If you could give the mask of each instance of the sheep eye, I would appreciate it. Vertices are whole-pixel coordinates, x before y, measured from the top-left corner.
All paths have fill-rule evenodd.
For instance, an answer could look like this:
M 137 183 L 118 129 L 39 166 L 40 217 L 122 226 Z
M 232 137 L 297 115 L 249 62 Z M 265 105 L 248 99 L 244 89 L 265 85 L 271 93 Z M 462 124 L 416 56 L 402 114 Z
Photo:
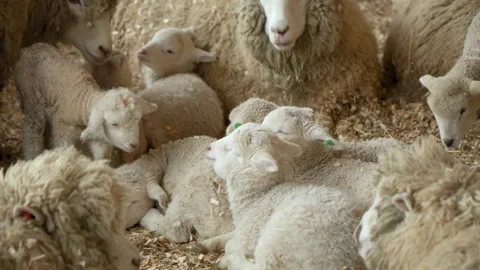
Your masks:
M 80 4 L 80 0 L 69 0 L 70 3 L 75 4 Z
M 118 127 L 118 123 L 112 123 L 110 124 L 114 127 Z
M 166 51 L 170 54 L 171 54 L 175 53 L 171 50 L 168 50 Z
M 466 109 L 464 108 L 462 108 L 460 112 L 460 115 L 463 115 L 465 113 Z
M 280 134 L 286 134 L 284 135 L 288 134 L 288 133 L 281 131 L 283 130 L 279 130 L 275 133 Z

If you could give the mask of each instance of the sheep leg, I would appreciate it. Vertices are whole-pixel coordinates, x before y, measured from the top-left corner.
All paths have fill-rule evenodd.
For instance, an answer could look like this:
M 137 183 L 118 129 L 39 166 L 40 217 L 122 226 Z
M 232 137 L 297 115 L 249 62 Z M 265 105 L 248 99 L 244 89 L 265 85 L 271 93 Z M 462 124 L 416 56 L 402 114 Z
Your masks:
M 233 232 L 230 232 L 217 236 L 198 242 L 194 249 L 197 253 L 201 253 L 205 254 L 211 252 L 215 252 L 219 253 L 224 249 L 226 244 L 233 236 Z
M 30 113 L 26 113 L 24 119 L 22 131 L 23 138 L 22 139 L 22 144 L 24 159 L 28 160 L 34 158 L 42 153 L 45 147 L 44 142 L 45 131 L 46 125 L 46 117 L 44 113 L 40 112 L 34 112 Z
M 156 205 L 158 209 L 165 213 L 169 199 L 168 195 L 155 180 L 149 180 L 146 187 L 148 196 L 150 199 L 154 200 Z
M 255 265 L 248 260 L 246 256 L 244 247 L 241 240 L 239 239 L 232 233 L 233 235 L 231 239 L 227 243 L 225 246 L 225 255 L 220 258 L 217 263 L 217 268 L 222 269 L 234 270 L 249 269 L 254 270 Z
M 190 241 L 191 237 L 192 226 L 183 221 L 178 217 L 167 213 L 164 217 L 157 209 L 151 208 L 147 213 L 141 220 L 140 225 L 150 231 L 154 231 L 166 237 L 171 241 L 177 243 L 185 243 Z

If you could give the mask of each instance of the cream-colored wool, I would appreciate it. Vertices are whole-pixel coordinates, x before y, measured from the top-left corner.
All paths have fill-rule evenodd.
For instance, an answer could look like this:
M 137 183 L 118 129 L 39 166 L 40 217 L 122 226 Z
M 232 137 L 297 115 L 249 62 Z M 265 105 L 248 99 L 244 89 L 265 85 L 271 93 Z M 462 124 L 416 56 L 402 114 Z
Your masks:
M 0 172 L 0 244 L 1 248 L 0 263 L 2 269 L 16 270 L 75 269 L 88 269 L 129 270 L 140 269 L 140 255 L 137 249 L 126 239 L 122 203 L 126 194 L 124 187 L 118 184 L 118 178 L 112 169 L 103 161 L 92 161 L 79 153 L 72 147 L 46 151 L 41 155 L 30 161 L 19 161 L 8 169 L 5 174 Z M 29 212 L 30 217 L 22 215 Z
M 110 158 L 112 146 L 131 152 L 139 146 L 139 123 L 142 116 L 151 113 L 157 109 L 157 105 L 149 103 L 126 88 L 119 88 L 106 91 L 102 90 L 87 71 L 62 54 L 50 44 L 38 43 L 22 50 L 21 56 L 15 70 L 15 78 L 23 112 L 25 116 L 23 126 L 22 143 L 24 158 L 29 159 L 34 158 L 45 149 L 73 145 L 80 146 L 84 143 L 89 146 L 92 155 L 95 159 Z
M 419 82 L 419 78 L 427 73 L 436 76 L 445 75 L 454 65 L 457 59 L 461 56 L 468 27 L 476 13 L 480 10 L 480 2 L 468 0 L 441 0 L 433 1 L 411 0 L 403 0 L 398 3 L 399 13 L 393 18 L 385 45 L 383 60 L 384 72 L 384 85 L 392 91 L 388 95 L 398 99 L 403 99 L 409 102 L 423 102 L 426 91 Z
M 291 159 L 302 154 L 300 146 L 282 140 L 269 130 L 257 124 L 248 123 L 241 126 L 229 135 L 211 144 L 207 157 L 212 160 L 215 171 L 220 177 L 226 180 L 228 196 L 235 226 L 233 236 L 226 245 L 225 254 L 220 260 L 218 266 L 223 269 L 312 269 L 336 270 L 344 266 L 354 268 L 363 264 L 357 253 L 352 235 L 357 222 L 351 211 L 354 205 L 347 194 L 333 188 L 297 184 L 292 182 L 289 175 Z
M 2 64 L 0 68 L 0 89 L 3 88 L 20 56 L 20 49 L 38 42 L 54 43 L 60 41 L 74 45 L 90 63 L 101 62 L 106 58 L 112 49 L 110 21 L 118 0 L 84 0 L 75 2 L 62 0 L 17 0 L 15 1 L 5 1 L 0 9 L 0 24 L 2 28 L 2 46 L 0 46 L 0 60 Z
M 463 136 L 469 129 L 477 119 L 477 111 L 480 107 L 480 12 L 480 10 L 473 19 L 468 29 L 464 44 L 463 53 L 452 68 L 445 75 L 437 77 L 430 75 L 424 75 L 419 79 L 420 83 L 428 89 L 430 94 L 427 98 L 427 102 L 435 117 L 440 133 L 441 138 L 445 146 L 449 148 L 456 148 L 459 144 Z
M 375 202 L 363 217 L 360 235 L 360 252 L 370 270 L 419 269 L 437 270 L 458 269 L 478 269 L 480 262 L 480 195 L 480 171 L 455 160 L 433 137 L 419 139 L 409 147 L 393 151 L 381 156 L 373 178 L 377 185 Z
M 270 41 L 264 26 L 267 20 L 260 1 L 256 0 L 235 1 L 231 0 L 220 1 L 216 0 L 194 1 L 189 0 L 147 1 L 137 7 L 143 11 L 141 17 L 137 15 L 138 10 L 130 7 L 131 0 L 120 0 L 113 21 L 113 28 L 120 33 L 119 47 L 126 51 L 135 51 L 150 39 L 156 28 L 194 26 L 198 39 L 196 43 L 201 48 L 214 53 L 218 59 L 215 63 L 200 65 L 199 72 L 207 84 L 218 92 L 220 100 L 226 107 L 226 113 L 242 102 L 251 97 L 265 98 L 281 105 L 292 104 L 318 108 L 330 95 L 341 96 L 345 93 L 370 96 L 378 94 L 380 75 L 380 71 L 375 38 L 356 2 L 352 0 L 327 1 L 321 0 L 300 1 L 295 0 L 283 1 L 301 15 L 293 20 L 296 26 L 306 24 L 292 49 L 280 51 L 276 49 Z M 305 14 L 298 11 L 305 8 Z M 294 14 L 289 14 L 287 9 L 287 17 Z M 155 25 L 153 29 L 148 25 Z M 135 60 L 132 54 L 131 61 Z M 137 29 L 137 25 L 143 26 Z
M 130 164 L 126 164 L 116 169 L 122 180 L 130 190 L 126 202 L 127 206 L 126 210 L 127 226 L 132 226 L 138 222 L 148 230 L 157 232 L 167 237 L 172 242 L 189 242 L 192 233 L 199 240 L 210 238 L 232 231 L 233 227 L 231 214 L 223 180 L 217 177 L 205 156 L 209 145 L 216 139 L 206 136 L 194 136 L 165 144 L 156 149 L 152 149 L 149 153 Z M 158 209 L 152 208 L 155 200 L 160 201 L 160 205 L 166 205 L 164 192 L 168 193 L 170 200 L 163 216 Z

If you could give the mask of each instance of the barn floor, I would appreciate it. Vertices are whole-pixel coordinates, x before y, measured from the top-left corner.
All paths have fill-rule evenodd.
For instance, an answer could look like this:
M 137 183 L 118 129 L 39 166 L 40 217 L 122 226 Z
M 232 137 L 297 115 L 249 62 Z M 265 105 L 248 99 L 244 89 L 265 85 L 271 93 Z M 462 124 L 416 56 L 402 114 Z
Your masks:
M 339 139 L 351 141 L 379 137 L 392 137 L 409 143 L 418 136 L 432 134 L 438 138 L 438 132 L 434 119 L 426 105 L 420 103 L 396 104 L 386 101 L 364 104 L 360 107 L 346 106 L 340 101 L 334 105 L 339 115 L 345 115 L 335 120 L 336 124 L 332 131 Z M 163 237 L 137 227 L 128 231 L 128 236 L 139 249 L 144 257 L 142 268 L 150 270 L 159 269 L 213 269 L 218 254 L 199 255 L 191 250 L 195 243 L 180 245 L 171 243 Z M 6 167 L 20 157 L 21 150 L 20 146 L 22 118 L 20 107 L 16 95 L 13 81 L 8 87 L 0 92 L 0 167 Z M 386 32 L 392 13 L 392 0 L 359 0 L 361 7 L 370 23 L 379 42 L 381 49 L 386 36 Z M 475 135 L 480 133 L 472 130 L 463 141 L 459 150 L 452 153 L 461 161 L 468 164 L 476 164 L 480 161 L 478 147 L 480 137 Z M 138 72 L 137 67 L 132 67 L 133 72 Z

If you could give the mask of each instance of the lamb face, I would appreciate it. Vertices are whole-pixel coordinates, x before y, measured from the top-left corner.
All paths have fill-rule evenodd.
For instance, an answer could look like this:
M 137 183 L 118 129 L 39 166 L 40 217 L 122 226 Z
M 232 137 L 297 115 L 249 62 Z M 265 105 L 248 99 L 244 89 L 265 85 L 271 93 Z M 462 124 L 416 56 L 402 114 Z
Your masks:
M 197 63 L 204 62 L 212 62 L 217 58 L 212 54 L 203 50 L 196 48 L 194 44 L 195 36 L 192 28 L 179 29 L 177 28 L 166 28 L 157 32 L 149 42 L 137 52 L 137 58 L 140 63 L 151 69 L 157 74 L 162 77 L 178 73 L 185 73 L 193 71 Z
M 112 16 L 113 9 L 111 0 L 64 0 L 67 4 L 68 9 L 72 18 L 67 26 L 63 37 L 65 42 L 73 45 L 80 51 L 87 61 L 93 64 L 99 64 L 104 62 L 108 57 L 112 50 L 111 28 L 110 23 Z
M 429 90 L 430 94 L 427 98 L 427 102 L 435 117 L 439 130 L 442 141 L 445 147 L 453 149 L 457 148 L 461 140 L 464 135 L 475 121 L 477 116 L 476 113 L 478 106 L 480 95 L 480 82 L 463 79 L 458 79 L 451 77 L 434 77 L 430 75 L 426 75 L 420 78 L 421 84 Z
M 292 142 L 307 140 L 308 141 L 335 141 L 324 129 L 317 124 L 314 118 L 314 112 L 311 108 L 291 106 L 282 106 L 269 113 L 264 119 L 262 125 L 267 127 L 282 139 Z
M 305 29 L 307 17 L 307 0 L 259 0 L 261 5 L 263 8 L 266 19 L 265 28 L 265 32 L 274 48 L 280 51 L 287 51 L 293 49 L 297 40 L 303 33 Z

